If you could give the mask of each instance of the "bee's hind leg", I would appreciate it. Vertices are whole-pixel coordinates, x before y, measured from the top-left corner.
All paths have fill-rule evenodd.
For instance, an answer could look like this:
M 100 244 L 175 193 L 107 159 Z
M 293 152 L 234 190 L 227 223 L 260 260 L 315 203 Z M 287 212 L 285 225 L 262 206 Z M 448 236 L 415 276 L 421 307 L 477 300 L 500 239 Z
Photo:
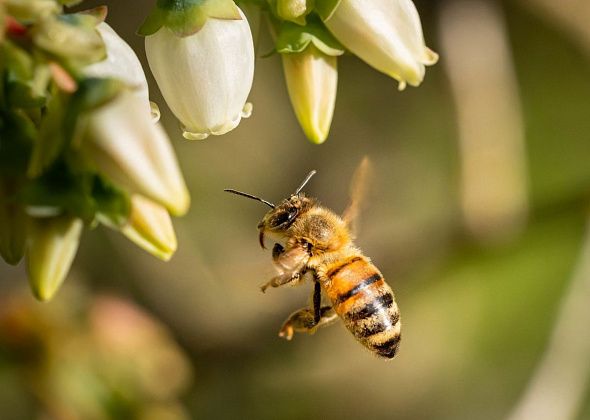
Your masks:
M 339 318 L 331 306 L 323 306 L 319 308 L 319 320 L 316 321 L 316 309 L 307 307 L 300 309 L 291 314 L 287 320 L 284 323 L 279 332 L 279 336 L 288 340 L 291 340 L 295 332 L 301 332 L 311 334 L 315 333 L 318 328 L 329 325 Z

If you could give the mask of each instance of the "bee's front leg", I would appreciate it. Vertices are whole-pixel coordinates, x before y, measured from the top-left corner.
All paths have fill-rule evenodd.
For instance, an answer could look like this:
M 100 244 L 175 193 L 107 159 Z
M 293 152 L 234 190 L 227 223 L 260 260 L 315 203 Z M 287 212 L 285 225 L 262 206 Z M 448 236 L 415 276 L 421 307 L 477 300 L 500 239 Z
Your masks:
M 284 323 L 279 332 L 279 337 L 291 340 L 295 332 L 301 332 L 311 334 L 315 333 L 318 328 L 329 325 L 338 319 L 338 316 L 331 306 L 323 306 L 319 309 L 320 317 L 317 322 L 313 308 L 303 308 L 292 313 Z
M 269 286 L 274 288 L 279 287 L 286 284 L 298 282 L 302 277 L 305 272 L 297 272 L 295 273 L 284 273 L 280 275 L 274 277 L 269 281 L 261 286 L 261 291 L 264 293 Z
M 283 248 L 280 244 L 275 244 L 272 252 L 273 260 L 277 269 L 279 274 L 260 287 L 263 292 L 269 287 L 278 287 L 289 283 L 293 284 L 302 279 L 306 271 L 306 264 L 309 258 L 309 254 L 307 253 L 306 249 L 297 244 L 287 245 L 287 248 Z

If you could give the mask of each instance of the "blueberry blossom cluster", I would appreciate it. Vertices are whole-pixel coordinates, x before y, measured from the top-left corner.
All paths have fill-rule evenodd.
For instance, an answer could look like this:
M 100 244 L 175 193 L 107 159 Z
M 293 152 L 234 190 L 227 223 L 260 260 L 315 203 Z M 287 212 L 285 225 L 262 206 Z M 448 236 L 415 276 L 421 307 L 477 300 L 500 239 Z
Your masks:
M 69 14 L 66 8 L 82 0 L 0 0 L 0 228 L 0 256 L 11 265 L 25 259 L 33 294 L 41 300 L 51 299 L 65 278 L 75 256 L 83 229 L 104 225 L 118 231 L 155 256 L 168 261 L 178 246 L 170 217 L 187 213 L 190 198 L 167 134 L 158 123 L 159 110 L 150 100 L 145 74 L 135 53 L 105 21 L 105 7 Z M 293 108 L 306 137 L 318 145 L 327 139 L 333 115 L 337 88 L 337 58 L 347 50 L 398 81 L 400 90 L 409 85 L 418 86 L 424 78 L 425 66 L 436 63 L 437 55 L 425 46 L 419 16 L 412 0 L 240 0 L 237 4 L 266 18 L 275 43 L 274 51 L 282 56 L 285 79 Z M 148 63 L 167 104 L 182 125 L 184 138 L 200 139 L 229 132 L 253 111 L 247 100 L 253 81 L 255 58 L 251 30 L 244 13 L 233 0 L 158 0 L 138 32 L 144 36 Z
M 262 12 L 268 22 L 275 41 L 275 51 L 281 55 L 287 87 L 294 111 L 305 134 L 312 142 L 319 144 L 327 139 L 333 115 L 337 88 L 337 58 L 348 50 L 379 71 L 397 80 L 401 91 L 408 85 L 418 86 L 424 78 L 425 66 L 434 64 L 439 56 L 425 46 L 419 14 L 411 0 L 238 0 L 238 4 L 247 9 Z M 252 83 L 254 68 L 254 51 L 251 33 L 245 16 L 232 0 L 157 0 L 156 6 L 138 32 L 146 36 L 145 45 L 150 67 L 169 107 L 182 124 L 185 139 L 200 139 L 229 132 L 252 112 L 252 105 L 246 102 Z
M 182 215 L 189 209 L 189 195 L 168 137 L 154 117 L 148 97 L 147 82 L 139 61 L 129 46 L 104 21 L 107 9 L 99 8 L 80 13 L 65 13 L 64 7 L 79 2 L 70 0 L 2 0 L 0 4 L 0 183 L 0 255 L 8 264 L 18 264 L 24 257 L 32 290 L 37 299 L 48 300 L 54 295 L 69 271 L 84 229 L 104 225 L 119 231 L 138 245 L 161 259 L 168 260 L 176 249 L 176 239 L 169 214 Z

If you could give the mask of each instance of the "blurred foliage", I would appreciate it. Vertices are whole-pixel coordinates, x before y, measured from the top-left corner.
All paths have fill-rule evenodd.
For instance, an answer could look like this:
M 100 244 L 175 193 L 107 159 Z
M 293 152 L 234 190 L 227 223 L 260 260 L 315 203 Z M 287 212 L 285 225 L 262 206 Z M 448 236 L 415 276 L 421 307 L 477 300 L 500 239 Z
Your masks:
M 170 337 L 165 328 L 147 314 L 126 300 L 105 295 L 89 296 L 85 291 L 71 288 L 63 293 L 62 305 L 41 305 L 21 293 L 2 298 L 0 316 L 0 343 L 4 368 L 1 382 L 12 376 L 18 376 L 20 384 L 34 397 L 36 403 L 18 407 L 22 415 L 33 417 L 34 413 L 60 419 L 92 419 L 125 418 L 148 419 L 159 418 L 156 413 L 167 413 L 163 419 L 186 419 L 187 415 L 179 404 L 177 397 L 190 383 L 191 371 L 186 357 Z
M 99 232 L 83 244 L 74 269 L 93 290 L 108 290 L 133 297 L 166 323 L 189 356 L 197 377 L 183 401 L 192 417 L 278 419 L 320 418 L 425 419 L 498 419 L 508 414 L 520 395 L 544 350 L 563 291 L 573 270 L 587 219 L 590 166 L 586 162 L 590 152 L 590 62 L 579 46 L 524 1 L 500 1 L 505 14 L 525 120 L 531 212 L 525 231 L 510 241 L 492 245 L 478 244 L 463 228 L 457 183 L 459 170 L 454 109 L 442 65 L 431 68 L 421 88 L 398 93 L 393 82 L 348 55 L 339 60 L 340 89 L 330 142 L 319 147 L 305 143 L 290 109 L 278 58 L 258 59 L 253 92 L 254 116 L 228 135 L 198 144 L 174 141 L 195 204 L 186 217 L 176 223 L 180 250 L 168 265 L 154 261 L 109 232 Z M 260 204 L 230 197 L 221 190 L 232 186 L 276 201 L 289 193 L 312 167 L 319 171 L 307 191 L 338 212 L 346 205 L 349 178 L 363 154 L 373 158 L 376 175 L 361 223 L 359 245 L 372 258 L 393 287 L 402 313 L 404 334 L 399 356 L 389 364 L 370 356 L 340 325 L 286 343 L 275 336 L 284 318 L 309 298 L 310 286 L 260 293 L 257 286 L 273 274 L 269 253 L 257 248 L 256 225 L 265 210 Z M 5 418 L 30 418 L 28 384 L 3 345 L 0 374 L 0 413 L 15 413 Z M 110 2 L 109 22 L 140 53 L 143 41 L 133 36 L 151 2 Z M 437 51 L 437 14 L 446 1 L 417 1 L 427 39 Z M 6 295 L 24 276 L 20 268 L 0 267 L 0 285 Z M 259 40 L 258 52 L 267 52 L 272 42 L 264 37 Z M 66 296 L 57 296 L 51 308 L 67 306 Z M 165 107 L 152 79 L 152 99 Z M 580 418 L 590 417 L 590 394 Z M 173 130 L 176 123 L 170 119 L 163 121 Z

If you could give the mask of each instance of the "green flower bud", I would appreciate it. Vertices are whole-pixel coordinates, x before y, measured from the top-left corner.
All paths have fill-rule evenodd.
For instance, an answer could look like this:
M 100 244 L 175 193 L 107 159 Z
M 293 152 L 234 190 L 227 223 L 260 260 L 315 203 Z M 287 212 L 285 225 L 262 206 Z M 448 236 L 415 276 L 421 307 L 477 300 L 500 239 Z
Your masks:
M 303 52 L 282 54 L 283 69 L 292 106 L 299 122 L 306 136 L 313 142 L 317 144 L 323 143 L 328 135 L 333 115 L 336 97 L 338 76 L 337 69 L 337 57 L 324 54 L 311 43 Z
M 83 225 L 82 220 L 66 216 L 47 218 L 32 218 L 30 223 L 26 257 L 29 280 L 32 291 L 36 298 L 42 301 L 47 301 L 53 297 L 63 282 L 70 268 L 77 251 Z
M 127 223 L 120 229 L 123 234 L 137 245 L 151 254 L 165 261 L 169 260 L 177 249 L 177 241 L 170 217 L 166 209 L 150 200 L 140 195 L 135 195 L 131 197 L 132 203 L 131 213 Z
M 307 1 L 305 0 L 276 0 L 276 10 L 277 14 L 281 19 L 290 21 L 295 22 L 301 24 L 305 24 L 305 16 L 308 12 Z

